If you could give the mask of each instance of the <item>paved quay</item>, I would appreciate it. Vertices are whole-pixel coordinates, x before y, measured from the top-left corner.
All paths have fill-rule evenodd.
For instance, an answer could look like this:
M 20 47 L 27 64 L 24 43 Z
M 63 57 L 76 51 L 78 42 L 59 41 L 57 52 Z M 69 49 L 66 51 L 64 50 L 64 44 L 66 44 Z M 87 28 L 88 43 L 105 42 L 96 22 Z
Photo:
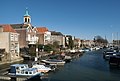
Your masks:
M 0 61 L 0 65 L 13 63 L 25 60 L 22 58 L 17 58 L 17 59 L 9 61 L 1 62 Z

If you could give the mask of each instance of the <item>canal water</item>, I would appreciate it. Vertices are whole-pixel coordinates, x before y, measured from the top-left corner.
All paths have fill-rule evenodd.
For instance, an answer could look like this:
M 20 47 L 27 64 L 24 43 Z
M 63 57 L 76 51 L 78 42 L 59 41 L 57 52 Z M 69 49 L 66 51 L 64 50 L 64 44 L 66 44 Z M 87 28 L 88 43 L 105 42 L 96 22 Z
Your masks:
M 88 52 L 84 54 L 84 55 L 79 58 L 75 59 L 71 62 L 66 64 L 57 71 L 53 73 L 49 73 L 48 75 L 48 79 L 44 81 L 120 81 L 120 69 L 115 67 L 109 67 L 108 61 L 104 60 L 102 54 L 102 50 L 98 51 Z
M 42 80 L 43 81 L 120 81 L 120 68 L 113 67 L 109 67 L 108 61 L 104 60 L 102 54 L 103 50 L 98 50 L 100 51 L 94 51 L 85 53 L 81 56 L 79 58 L 73 59 L 70 63 L 66 63 L 65 65 L 58 68 L 55 72 L 51 72 L 47 74 L 47 78 Z M 4 66 L 0 66 L 0 69 L 5 67 L 8 67 L 8 65 L 6 66 L 5 64 Z

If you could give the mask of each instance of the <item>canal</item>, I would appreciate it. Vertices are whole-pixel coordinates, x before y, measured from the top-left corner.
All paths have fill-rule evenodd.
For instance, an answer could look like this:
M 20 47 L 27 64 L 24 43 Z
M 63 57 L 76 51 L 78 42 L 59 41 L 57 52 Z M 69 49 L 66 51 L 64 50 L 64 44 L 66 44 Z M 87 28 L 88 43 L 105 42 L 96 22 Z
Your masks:
M 100 51 L 93 51 L 85 53 L 81 56 L 79 58 L 73 59 L 70 63 L 66 63 L 65 65 L 58 68 L 55 72 L 51 72 L 47 74 L 47 76 L 48 78 L 41 80 L 44 81 L 120 81 L 120 68 L 113 67 L 109 67 L 108 61 L 104 60 L 102 54 L 103 50 L 98 50 Z M 3 65 L 1 66 L 0 64 L 0 69 L 2 69 L 9 66 L 9 64 L 5 64 L 7 65 Z
M 88 52 L 84 54 L 84 55 L 79 58 L 75 59 L 71 62 L 66 64 L 57 71 L 53 73 L 49 73 L 48 75 L 48 79 L 44 81 L 120 81 L 120 69 L 115 67 L 109 67 L 108 61 L 104 60 L 102 54 L 102 50 L 98 51 Z

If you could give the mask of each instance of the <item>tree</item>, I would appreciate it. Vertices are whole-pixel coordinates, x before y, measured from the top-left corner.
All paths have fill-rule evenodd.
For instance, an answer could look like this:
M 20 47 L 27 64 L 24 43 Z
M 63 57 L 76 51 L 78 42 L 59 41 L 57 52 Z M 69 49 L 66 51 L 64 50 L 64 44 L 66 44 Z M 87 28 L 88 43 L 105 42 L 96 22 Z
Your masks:
M 31 56 L 36 56 L 36 45 L 29 45 L 29 52 Z
M 94 37 L 94 41 L 96 45 L 105 44 L 109 43 L 108 42 L 106 38 L 104 39 L 100 36 L 99 35 Z
M 54 49 L 55 48 L 59 48 L 60 46 L 59 45 L 59 41 L 57 41 L 53 42 Z
M 44 51 L 48 52 L 53 51 L 54 51 L 54 48 L 52 44 L 49 44 L 44 46 Z
M 69 46 L 67 46 L 71 49 L 73 49 L 74 45 L 74 43 L 72 39 L 72 36 L 70 36 L 69 39 Z

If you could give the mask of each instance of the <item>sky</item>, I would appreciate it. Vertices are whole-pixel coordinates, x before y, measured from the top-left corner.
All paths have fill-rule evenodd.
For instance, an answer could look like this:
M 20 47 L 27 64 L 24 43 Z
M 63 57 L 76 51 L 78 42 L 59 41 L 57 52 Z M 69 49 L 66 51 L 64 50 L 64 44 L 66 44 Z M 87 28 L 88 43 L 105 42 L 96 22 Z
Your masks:
M 0 0 L 0 24 L 19 24 L 23 23 L 23 17 L 25 13 L 26 8 L 28 8 L 29 12 L 29 16 L 30 15 L 32 20 L 31 23 L 33 26 L 40 27 L 46 27 L 51 31 L 57 31 L 62 33 L 65 35 L 71 35 L 81 39 L 91 40 L 96 36 L 98 35 L 104 38 L 106 37 L 110 42 L 112 39 L 120 39 L 120 0 Z

